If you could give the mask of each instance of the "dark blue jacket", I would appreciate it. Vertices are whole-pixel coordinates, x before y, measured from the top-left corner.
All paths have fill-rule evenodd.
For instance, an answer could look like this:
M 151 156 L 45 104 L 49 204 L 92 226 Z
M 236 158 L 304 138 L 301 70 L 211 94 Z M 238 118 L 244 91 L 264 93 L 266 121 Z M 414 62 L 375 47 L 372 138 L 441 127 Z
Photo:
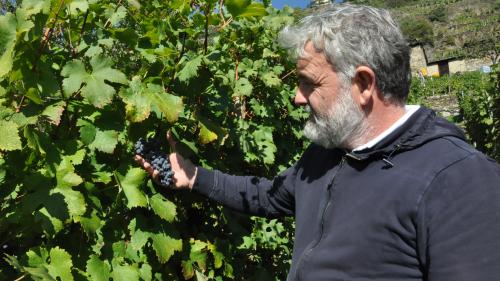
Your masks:
M 296 228 L 292 264 L 287 280 L 383 281 L 423 280 L 436 281 L 500 281 L 500 166 L 465 142 L 460 130 L 428 109 L 420 108 L 404 125 L 385 138 L 372 149 L 351 154 L 335 149 L 326 149 L 312 144 L 296 164 L 272 180 L 254 177 L 233 176 L 200 168 L 193 189 L 229 207 L 250 214 L 271 217 L 295 215 Z

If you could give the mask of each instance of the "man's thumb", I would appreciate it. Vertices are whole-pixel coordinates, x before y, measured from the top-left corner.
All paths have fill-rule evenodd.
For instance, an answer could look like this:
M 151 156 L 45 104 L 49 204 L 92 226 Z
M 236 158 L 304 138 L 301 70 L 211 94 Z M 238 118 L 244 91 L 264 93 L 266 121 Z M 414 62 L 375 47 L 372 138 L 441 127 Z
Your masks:
M 170 147 L 174 150 L 176 150 L 176 141 L 171 131 L 169 131 L 171 130 L 167 131 L 166 137 L 169 143 Z

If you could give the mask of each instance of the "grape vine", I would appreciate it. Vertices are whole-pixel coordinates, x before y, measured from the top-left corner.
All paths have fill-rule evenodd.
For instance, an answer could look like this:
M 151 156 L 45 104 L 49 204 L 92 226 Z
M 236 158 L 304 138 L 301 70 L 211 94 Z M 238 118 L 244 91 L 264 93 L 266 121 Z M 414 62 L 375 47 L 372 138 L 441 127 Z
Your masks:
M 301 141 L 301 123 L 307 114 L 293 106 L 292 97 L 295 86 L 294 67 L 275 41 L 278 30 L 294 21 L 293 9 L 275 10 L 267 3 L 233 0 L 114 1 L 76 0 L 23 0 L 15 9 L 3 10 L 0 19 L 0 235 L 0 280 L 58 280 L 277 280 L 284 278 L 288 269 L 293 227 L 290 220 L 271 221 L 243 216 L 209 202 L 193 193 L 170 190 L 162 186 L 169 183 L 167 147 L 134 147 L 140 139 L 171 130 L 178 140 L 179 150 L 199 165 L 237 174 L 274 175 L 295 161 L 306 144 Z M 144 153 L 162 171 L 162 185 L 154 184 L 133 160 L 135 152 Z

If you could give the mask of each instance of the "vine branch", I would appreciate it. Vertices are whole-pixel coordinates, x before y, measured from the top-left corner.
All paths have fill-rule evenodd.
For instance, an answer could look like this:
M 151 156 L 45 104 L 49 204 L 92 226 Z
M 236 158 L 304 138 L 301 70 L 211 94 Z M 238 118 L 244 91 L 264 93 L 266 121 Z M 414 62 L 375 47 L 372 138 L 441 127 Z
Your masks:
M 61 0 L 57 11 L 53 19 L 51 19 L 52 26 L 48 29 L 45 32 L 41 44 L 38 49 L 36 59 L 33 65 L 32 70 L 32 71 L 36 71 L 37 65 L 37 63 L 39 60 L 43 50 L 47 44 L 52 34 L 55 27 L 57 18 L 65 3 L 65 0 Z

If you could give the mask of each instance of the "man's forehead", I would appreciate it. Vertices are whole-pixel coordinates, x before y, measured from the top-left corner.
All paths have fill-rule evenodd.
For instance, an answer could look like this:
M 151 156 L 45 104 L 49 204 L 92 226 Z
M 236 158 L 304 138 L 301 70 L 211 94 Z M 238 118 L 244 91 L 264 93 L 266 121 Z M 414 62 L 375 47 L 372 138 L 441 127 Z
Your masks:
M 299 71 L 304 69 L 308 67 L 324 67 L 328 65 L 329 65 L 329 63 L 324 54 L 313 47 L 313 50 L 309 50 L 305 48 L 303 54 L 297 59 L 296 66 Z

